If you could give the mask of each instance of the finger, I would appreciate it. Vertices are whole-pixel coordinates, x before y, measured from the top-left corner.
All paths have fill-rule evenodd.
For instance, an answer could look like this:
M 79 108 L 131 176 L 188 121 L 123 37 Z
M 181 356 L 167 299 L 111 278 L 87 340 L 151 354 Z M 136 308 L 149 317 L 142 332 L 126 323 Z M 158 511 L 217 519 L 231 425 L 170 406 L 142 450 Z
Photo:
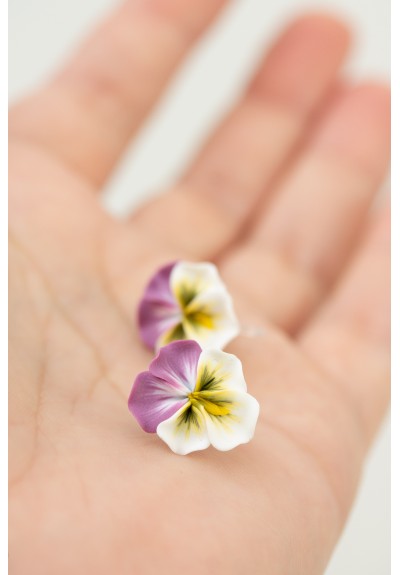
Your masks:
M 304 542 L 293 553 L 299 553 L 294 569 L 283 561 L 285 573 L 299 573 L 298 565 L 302 564 L 301 573 L 323 573 L 329 556 L 342 528 L 355 494 L 367 447 L 365 430 L 360 421 L 359 412 L 337 386 L 304 354 L 285 336 L 270 328 L 252 337 L 241 336 L 229 346 L 228 351 L 240 357 L 250 393 L 256 397 L 260 404 L 260 416 L 254 439 L 248 448 L 256 455 L 264 485 L 264 492 L 271 492 L 269 484 L 273 467 L 272 460 L 280 466 L 281 475 L 275 478 L 277 499 L 273 503 L 279 508 L 284 530 L 279 518 L 274 524 L 274 533 L 286 533 L 289 541 L 294 540 L 298 542 L 298 533 L 305 536 Z M 274 550 L 278 544 L 280 538 L 271 533 L 272 543 Z M 257 314 L 257 306 L 252 306 L 253 313 Z M 307 564 L 302 563 L 307 556 Z
M 389 156 L 389 93 L 384 85 L 362 85 L 342 93 L 321 121 L 309 143 L 291 170 L 278 186 L 252 234 L 242 246 L 227 257 L 222 263 L 225 279 L 257 304 L 269 320 L 291 331 L 298 329 L 343 266 L 358 235 L 367 210 L 387 167 Z
M 260 70 L 243 99 L 225 121 L 202 152 L 187 176 L 186 182 L 195 192 L 208 195 L 212 201 L 218 202 L 224 212 L 237 214 L 242 217 L 244 211 L 250 207 L 263 191 L 276 170 L 293 146 L 304 127 L 305 122 L 331 84 L 348 48 L 349 38 L 348 32 L 342 23 L 327 15 L 307 15 L 295 21 L 278 40 L 268 54 Z
M 188 49 L 224 4 L 224 0 L 196 0 L 190 3 L 183 0 L 126 0 L 94 33 L 67 65 L 46 87 L 14 107 L 10 117 L 10 132 L 15 137 L 28 138 L 50 149 L 96 184 L 103 182 L 118 159 L 123 149 L 154 103 L 172 73 Z
M 252 444 L 255 449 L 278 441 L 283 462 L 290 468 L 291 462 L 303 460 L 304 474 L 297 469 L 294 480 L 295 490 L 299 497 L 311 498 L 314 504 L 304 506 L 311 510 L 304 525 L 311 528 L 312 509 L 319 509 L 324 516 L 324 534 L 330 533 L 332 538 L 321 537 L 327 542 L 335 540 L 353 499 L 366 451 L 386 408 L 389 392 L 388 380 L 389 368 L 389 288 L 390 252 L 389 211 L 373 217 L 355 256 L 330 299 L 299 336 L 300 350 L 288 338 L 271 328 L 252 336 L 241 335 L 227 349 L 241 358 L 249 389 L 260 402 L 260 423 Z M 257 317 L 258 305 L 244 299 L 250 321 Z M 307 481 L 298 481 L 299 477 L 307 477 Z M 236 302 L 241 294 L 234 292 Z
M 354 404 L 361 415 L 368 437 L 372 437 L 386 409 L 389 395 L 390 365 L 389 361 L 390 341 L 390 211 L 386 209 L 374 217 L 370 223 L 364 240 L 356 256 L 333 294 L 299 336 L 300 344 L 325 372 L 329 374 Z
M 330 17 L 319 15 L 308 15 L 294 22 L 280 38 L 266 57 L 259 72 L 242 100 L 225 121 L 199 157 L 178 190 L 151 202 L 134 216 L 134 224 L 159 235 L 163 242 L 170 242 L 185 248 L 192 257 L 204 258 L 224 247 L 238 231 L 254 208 L 271 180 L 293 149 L 301 134 L 307 119 L 325 94 L 331 84 L 348 46 L 348 33 L 342 24 Z

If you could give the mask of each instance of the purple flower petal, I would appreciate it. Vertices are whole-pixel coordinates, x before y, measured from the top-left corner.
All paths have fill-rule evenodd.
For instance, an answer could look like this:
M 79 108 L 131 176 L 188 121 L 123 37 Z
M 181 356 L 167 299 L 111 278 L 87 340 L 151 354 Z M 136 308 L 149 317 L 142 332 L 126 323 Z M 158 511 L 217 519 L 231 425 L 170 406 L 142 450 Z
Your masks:
M 154 349 L 160 336 L 178 324 L 180 319 L 180 308 L 170 288 L 170 279 L 171 273 L 176 263 L 176 261 L 160 269 L 153 277 L 146 288 L 143 298 L 139 306 L 138 315 L 138 320 L 140 335 L 145 344 L 152 349 Z
M 135 417 L 140 425 L 146 432 L 155 433 L 157 428 L 158 424 L 170 417 L 188 402 L 187 398 L 178 387 L 155 376 L 148 371 L 139 374 L 134 383 L 128 402 L 129 409 Z
M 144 296 L 153 301 L 162 301 L 176 303 L 170 287 L 170 277 L 173 269 L 177 262 L 172 262 L 159 269 L 149 282 L 146 288 Z
M 151 363 L 148 370 L 154 375 L 174 385 L 184 386 L 184 391 L 187 393 L 194 390 L 196 383 L 198 362 L 202 350 L 200 346 L 197 342 L 190 340 L 185 340 L 181 341 L 176 341 L 169 344 L 162 348 L 157 356 Z
M 140 373 L 135 380 L 128 402 L 129 409 L 144 430 L 151 433 L 156 432 L 158 424 L 172 416 L 188 402 L 188 394 L 195 388 L 198 362 L 201 352 L 200 346 L 195 341 L 178 341 L 170 344 L 161 349 L 158 355 L 151 363 L 148 371 Z

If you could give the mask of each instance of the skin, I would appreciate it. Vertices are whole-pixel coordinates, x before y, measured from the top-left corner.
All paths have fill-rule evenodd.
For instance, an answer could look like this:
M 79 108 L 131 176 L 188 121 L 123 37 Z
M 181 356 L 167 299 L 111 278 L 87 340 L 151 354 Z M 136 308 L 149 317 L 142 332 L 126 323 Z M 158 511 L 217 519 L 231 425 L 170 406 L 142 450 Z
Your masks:
M 374 82 L 350 85 L 337 78 L 350 38 L 344 25 L 320 13 L 303 16 L 288 27 L 268 51 L 254 80 L 175 187 L 121 222 L 103 212 L 97 194 L 183 56 L 225 3 L 219 0 L 151 0 L 147 2 L 127 2 L 115 11 L 47 85 L 12 107 L 10 117 L 10 564 L 13 575 L 192 573 L 283 575 L 322 575 L 349 512 L 366 452 L 385 412 L 389 393 L 389 211 L 382 203 L 370 214 L 369 207 L 386 172 L 389 154 L 389 95 L 387 86 Z M 158 266 L 175 259 L 216 261 L 233 296 L 244 330 L 228 349 L 242 360 L 249 390 L 261 403 L 261 415 L 253 442 L 224 454 L 211 449 L 184 457 L 175 455 L 154 435 L 144 434 L 127 410 L 127 399 L 135 374 L 146 368 L 152 356 L 140 343 L 133 319 L 145 283 Z

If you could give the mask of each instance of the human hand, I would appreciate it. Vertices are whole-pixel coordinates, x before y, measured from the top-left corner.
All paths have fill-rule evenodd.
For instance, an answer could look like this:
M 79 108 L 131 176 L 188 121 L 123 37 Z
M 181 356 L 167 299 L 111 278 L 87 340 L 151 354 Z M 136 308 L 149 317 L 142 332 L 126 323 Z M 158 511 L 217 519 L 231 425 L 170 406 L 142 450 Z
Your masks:
M 349 38 L 342 25 L 325 16 L 305 16 L 289 27 L 266 57 L 255 80 L 174 190 L 142 207 L 128 221 L 116 221 L 100 208 L 97 193 L 188 47 L 223 4 L 222 0 L 156 0 L 145 3 L 128 1 L 89 39 L 68 66 L 43 89 L 13 107 L 10 117 L 10 565 L 14 574 L 42 575 L 192 573 L 295 575 L 321 574 L 340 533 L 353 498 L 365 453 L 387 407 L 389 368 L 389 212 L 366 213 L 387 168 L 389 149 L 389 95 L 386 87 L 371 83 L 355 86 L 339 84 L 336 78 Z M 260 417 L 253 442 L 224 454 L 211 449 L 184 457 L 174 455 L 156 436 L 144 434 L 128 412 L 127 399 L 134 376 L 147 367 L 151 357 L 138 340 L 134 322 L 135 309 L 147 280 L 159 265 L 179 259 L 216 260 L 244 325 L 256 329 L 239 337 L 227 348 L 242 360 L 249 390 L 261 403 Z

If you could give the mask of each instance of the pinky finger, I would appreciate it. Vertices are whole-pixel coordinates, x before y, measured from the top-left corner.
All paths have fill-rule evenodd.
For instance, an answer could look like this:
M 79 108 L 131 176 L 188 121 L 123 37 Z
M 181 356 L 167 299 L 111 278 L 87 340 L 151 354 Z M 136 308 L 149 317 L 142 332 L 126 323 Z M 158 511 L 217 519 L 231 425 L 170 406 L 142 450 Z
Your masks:
M 386 208 L 372 217 L 358 253 L 331 296 L 299 336 L 301 345 L 346 393 L 361 417 L 368 439 L 371 439 L 383 416 L 389 399 L 390 355 L 390 209 Z

